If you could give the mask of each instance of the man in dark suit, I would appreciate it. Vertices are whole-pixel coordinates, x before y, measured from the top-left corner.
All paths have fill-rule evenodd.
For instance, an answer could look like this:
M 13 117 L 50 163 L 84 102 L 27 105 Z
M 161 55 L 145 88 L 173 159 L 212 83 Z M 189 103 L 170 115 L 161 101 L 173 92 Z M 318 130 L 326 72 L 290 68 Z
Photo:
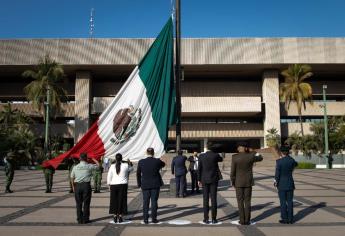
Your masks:
M 220 173 L 218 162 L 222 162 L 223 158 L 217 153 L 211 151 L 212 145 L 211 143 L 208 143 L 207 146 L 208 151 L 204 153 L 200 154 L 198 162 L 199 166 L 198 171 L 198 184 L 203 187 L 203 200 L 204 218 L 203 222 L 207 224 L 209 223 L 209 199 L 211 196 L 211 205 L 212 219 L 211 223 L 214 224 L 218 223 L 217 219 L 217 190 Z
M 278 194 L 280 202 L 281 215 L 281 219 L 279 222 L 283 224 L 293 224 L 293 196 L 295 187 L 293 178 L 292 173 L 294 169 L 298 164 L 293 158 L 289 156 L 289 147 L 283 145 L 280 149 L 282 154 L 282 157 L 276 161 L 275 181 L 275 185 L 278 190 Z
M 242 225 L 249 225 L 251 217 L 251 204 L 252 186 L 254 185 L 253 170 L 253 166 L 255 162 L 263 161 L 263 157 L 255 152 L 249 152 L 249 150 L 246 143 L 241 143 L 238 147 L 238 152 L 240 153 L 232 155 L 231 174 L 230 176 L 232 184 L 236 190 L 236 196 L 238 204 L 239 212 L 239 223 Z
M 183 155 L 182 156 L 183 153 L 180 149 L 178 152 L 178 155 L 174 157 L 171 164 L 171 168 L 172 174 L 175 174 L 176 190 L 176 196 L 177 198 L 181 196 L 184 197 L 186 196 L 185 190 L 186 180 L 186 172 L 187 174 L 186 163 L 187 157 Z
M 198 153 L 196 152 L 194 152 L 193 155 L 188 158 L 189 163 L 190 162 L 188 170 L 189 170 L 191 177 L 191 189 L 192 189 L 191 193 L 193 194 L 196 189 L 197 194 L 198 192 L 199 194 L 199 186 L 197 182 L 198 180 L 197 176 L 198 168 Z
M 164 167 L 165 163 L 159 159 L 154 158 L 154 148 L 147 148 L 147 158 L 143 159 L 138 162 L 137 173 L 137 183 L 138 187 L 141 187 L 143 195 L 143 209 L 144 223 L 148 224 L 149 213 L 148 215 L 150 201 L 151 199 L 151 213 L 152 223 L 158 223 L 157 217 L 158 201 L 160 188 L 163 184 L 162 178 L 160 174 L 160 169 Z

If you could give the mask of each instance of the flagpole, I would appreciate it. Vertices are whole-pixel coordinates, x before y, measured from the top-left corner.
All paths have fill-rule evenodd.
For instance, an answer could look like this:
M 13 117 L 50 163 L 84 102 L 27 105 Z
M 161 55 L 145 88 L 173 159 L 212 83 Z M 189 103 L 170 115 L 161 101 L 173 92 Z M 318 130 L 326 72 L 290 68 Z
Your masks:
M 176 151 L 182 150 L 181 149 L 181 94 L 180 90 L 181 84 L 180 86 L 181 76 L 181 66 L 180 62 L 181 56 L 180 51 L 181 53 L 181 41 L 180 20 L 180 0 L 176 0 L 176 10 L 175 21 L 176 39 L 175 41 L 176 45 L 175 49 L 176 57 L 175 74 L 176 92 L 176 110 L 177 114 L 176 131 Z

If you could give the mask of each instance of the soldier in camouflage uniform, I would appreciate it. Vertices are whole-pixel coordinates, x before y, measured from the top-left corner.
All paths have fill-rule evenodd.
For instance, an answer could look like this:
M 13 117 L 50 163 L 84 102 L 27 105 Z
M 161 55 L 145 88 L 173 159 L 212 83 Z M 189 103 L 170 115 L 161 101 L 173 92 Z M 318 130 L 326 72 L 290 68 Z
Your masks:
M 10 188 L 10 186 L 13 180 L 15 167 L 14 164 L 15 164 L 14 162 L 15 154 L 12 152 L 11 152 L 6 155 L 8 156 L 4 158 L 5 167 L 6 181 L 6 186 L 5 193 L 13 193 L 13 192 Z
M 103 170 L 103 158 L 105 157 L 101 157 L 99 164 L 100 162 L 100 164 L 96 170 L 95 169 L 93 173 L 94 183 L 94 193 L 100 193 L 101 187 L 102 176 Z
M 53 176 L 55 172 L 55 169 L 51 166 L 47 166 L 49 167 L 43 168 L 43 170 L 45 177 L 46 187 L 46 191 L 44 192 L 48 193 L 51 193 L 53 182 Z

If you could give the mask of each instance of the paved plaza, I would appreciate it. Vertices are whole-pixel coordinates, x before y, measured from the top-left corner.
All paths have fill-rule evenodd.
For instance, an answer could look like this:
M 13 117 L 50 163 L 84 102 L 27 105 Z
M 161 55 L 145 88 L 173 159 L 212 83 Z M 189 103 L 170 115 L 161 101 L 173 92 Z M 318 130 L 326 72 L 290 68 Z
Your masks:
M 136 186 L 135 174 L 131 175 L 128 196 L 129 214 L 126 218 L 133 222 L 129 224 L 120 225 L 110 224 L 112 217 L 108 214 L 109 192 L 105 185 L 106 174 L 103 174 L 103 181 L 104 185 L 102 193 L 93 194 L 91 205 L 91 217 L 92 223 L 85 225 L 76 225 L 76 216 L 74 195 L 68 193 L 67 171 L 57 171 L 54 177 L 53 193 L 45 193 L 44 177 L 42 171 L 16 171 L 12 188 L 15 192 L 11 194 L 4 194 L 4 172 L 0 172 L 0 235 L 30 235 L 75 235 L 80 234 L 84 236 L 93 235 L 110 235 L 114 236 L 119 235 L 156 235 L 173 236 L 195 235 L 199 236 L 208 235 L 235 235 L 271 235 L 277 236 L 306 235 L 310 236 L 325 235 L 344 235 L 345 229 L 345 169 L 321 170 L 295 170 L 296 187 L 294 203 L 296 224 L 290 225 L 282 225 L 278 223 L 279 217 L 279 203 L 276 191 L 273 186 L 274 168 L 256 167 L 255 172 L 256 184 L 253 189 L 252 208 L 252 220 L 257 224 L 249 226 L 238 226 L 230 223 L 238 218 L 237 206 L 234 189 L 229 187 L 229 170 L 223 171 L 224 180 L 220 181 L 218 196 L 218 218 L 222 224 L 218 225 L 202 225 L 197 222 L 203 219 L 202 198 L 201 194 L 178 199 L 170 195 L 168 186 L 171 177 L 170 170 L 163 171 L 163 178 L 166 185 L 162 188 L 159 200 L 159 210 L 158 217 L 163 223 L 159 225 L 142 225 L 142 197 L 140 191 Z M 185 225 L 176 225 L 176 220 L 186 220 Z

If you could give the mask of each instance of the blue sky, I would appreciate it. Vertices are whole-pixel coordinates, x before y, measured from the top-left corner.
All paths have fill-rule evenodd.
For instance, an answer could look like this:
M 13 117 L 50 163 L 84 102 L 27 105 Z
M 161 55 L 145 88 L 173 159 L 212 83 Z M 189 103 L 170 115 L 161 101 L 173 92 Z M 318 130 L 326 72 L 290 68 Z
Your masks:
M 91 7 L 95 8 L 95 24 L 94 37 L 105 38 L 140 38 L 155 37 L 171 13 L 171 0 L 0 0 L 0 19 L 1 25 L 0 38 L 84 38 L 89 37 L 89 20 Z M 345 37 L 345 0 L 202 0 L 182 0 L 182 37 Z

